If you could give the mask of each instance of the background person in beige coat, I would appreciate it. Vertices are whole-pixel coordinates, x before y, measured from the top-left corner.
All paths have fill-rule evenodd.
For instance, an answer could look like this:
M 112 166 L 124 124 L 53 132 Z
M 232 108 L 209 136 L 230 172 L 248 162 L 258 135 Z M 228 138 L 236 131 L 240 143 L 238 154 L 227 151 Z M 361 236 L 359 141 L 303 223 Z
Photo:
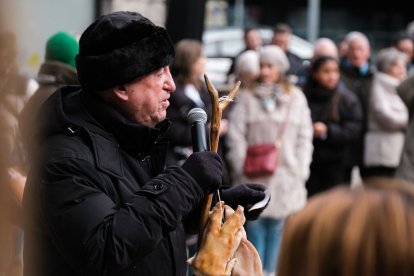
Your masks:
M 312 141 L 312 124 L 309 110 L 305 96 L 301 90 L 286 81 L 285 73 L 289 67 L 289 63 L 284 52 L 277 46 L 273 45 L 264 47 L 259 53 L 260 61 L 260 71 L 259 82 L 251 90 L 242 89 L 229 115 L 228 145 L 229 149 L 227 156 L 232 169 L 234 185 L 248 181 L 264 184 L 268 187 L 271 197 L 268 207 L 256 221 L 246 223 L 247 236 L 259 252 L 262 261 L 265 274 L 272 275 L 275 270 L 280 236 L 284 218 L 293 212 L 303 207 L 306 201 L 307 194 L 305 186 L 305 182 L 309 175 L 309 167 L 313 150 Z M 252 179 L 247 178 L 242 172 L 247 146 L 265 143 L 272 143 L 276 141 L 281 124 L 287 119 L 287 121 L 279 157 L 279 164 L 276 172 L 271 176 Z
M 408 110 L 403 101 L 398 94 L 396 88 L 406 76 L 405 55 L 394 48 L 387 48 L 382 50 L 378 53 L 376 62 L 377 70 L 374 75 L 369 101 L 367 130 L 365 138 L 364 165 L 366 168 L 364 177 L 381 176 L 393 176 L 397 167 L 399 164 L 405 138 L 405 133 L 408 123 L 409 116 Z

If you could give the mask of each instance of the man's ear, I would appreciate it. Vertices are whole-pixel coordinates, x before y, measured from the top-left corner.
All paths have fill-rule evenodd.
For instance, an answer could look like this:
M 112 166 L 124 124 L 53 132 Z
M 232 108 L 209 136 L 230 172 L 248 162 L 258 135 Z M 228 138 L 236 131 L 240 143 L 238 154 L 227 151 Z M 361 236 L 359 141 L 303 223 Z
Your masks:
M 114 91 L 115 96 L 122 100 L 128 100 L 128 95 L 126 87 L 124 85 L 120 85 L 113 88 L 113 93 Z

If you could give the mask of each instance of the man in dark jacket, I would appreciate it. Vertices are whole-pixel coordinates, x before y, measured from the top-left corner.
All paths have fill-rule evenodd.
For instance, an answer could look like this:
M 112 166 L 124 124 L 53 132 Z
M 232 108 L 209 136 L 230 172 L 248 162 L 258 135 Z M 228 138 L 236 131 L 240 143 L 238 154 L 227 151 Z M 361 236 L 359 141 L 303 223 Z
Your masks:
M 285 53 L 289 61 L 290 66 L 288 71 L 286 73 L 287 76 L 292 83 L 302 86 L 304 83 L 306 77 L 307 67 L 305 60 L 304 60 L 295 54 L 290 51 L 288 47 L 292 37 L 293 31 L 291 27 L 286 23 L 281 22 L 274 25 L 272 38 L 271 43 L 280 47 Z
M 129 12 L 116 12 L 100 17 L 85 30 L 80 39 L 80 46 L 76 61 L 78 76 L 81 86 L 66 86 L 61 88 L 50 97 L 41 108 L 39 114 L 37 142 L 39 146 L 38 159 L 33 164 L 26 186 L 23 205 L 26 213 L 25 275 L 186 275 L 186 255 L 184 227 L 191 226 L 197 228 L 199 208 L 205 196 L 219 187 L 222 176 L 222 160 L 215 152 L 194 152 L 181 167 L 163 168 L 167 145 L 163 140 L 170 123 L 165 120 L 170 94 L 176 89 L 168 67 L 174 56 L 174 48 L 165 30 L 137 13 Z M 222 192 L 222 199 L 226 202 L 242 202 L 245 206 L 265 198 L 262 186 L 247 184 L 237 188 L 231 188 Z
M 346 35 L 345 40 L 348 46 L 346 57 L 341 65 L 341 80 L 348 90 L 356 95 L 361 105 L 363 114 L 362 123 L 362 129 L 358 139 L 351 147 L 345 159 L 347 169 L 345 169 L 344 180 L 350 183 L 352 182 L 352 172 L 354 167 L 357 166 L 362 177 L 365 177 L 365 167 L 363 163 L 364 143 L 364 137 L 366 132 L 367 122 L 367 116 L 374 69 L 370 64 L 371 49 L 368 37 L 363 33 L 356 31 L 352 31 Z

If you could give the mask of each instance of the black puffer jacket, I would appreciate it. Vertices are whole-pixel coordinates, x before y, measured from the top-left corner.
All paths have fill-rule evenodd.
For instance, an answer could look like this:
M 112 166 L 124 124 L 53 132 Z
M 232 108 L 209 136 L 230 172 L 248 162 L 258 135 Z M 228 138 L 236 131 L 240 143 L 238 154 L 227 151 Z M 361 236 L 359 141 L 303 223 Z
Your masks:
M 34 95 L 29 100 L 25 106 L 20 116 L 19 123 L 20 130 L 25 136 L 31 130 L 30 127 L 32 123 L 32 119 L 46 99 L 56 91 L 60 87 L 67 85 L 75 85 L 79 84 L 77 76 L 76 70 L 70 66 L 62 62 L 56 61 L 45 61 L 41 66 L 38 73 L 37 79 L 39 86 Z
M 41 120 L 39 141 L 41 150 L 36 166 L 29 175 L 23 202 L 26 215 L 25 242 L 25 276 L 69 275 L 186 275 L 186 260 L 184 228 L 182 222 L 201 202 L 204 194 L 201 188 L 188 173 L 181 168 L 173 168 L 163 171 L 165 153 L 167 145 L 159 142 L 169 124 L 166 120 L 153 129 L 131 123 L 107 105 L 91 94 L 83 92 L 77 86 L 66 86 L 57 91 L 48 99 L 40 110 Z
M 342 88 L 331 91 L 316 85 L 312 87 L 306 87 L 305 91 L 310 109 L 313 123 L 318 122 L 322 122 L 326 124 L 327 128 L 327 135 L 326 139 L 315 138 L 313 142 L 314 148 L 312 163 L 313 165 L 334 164 L 343 164 L 347 152 L 351 151 L 352 154 L 356 154 L 350 146 L 353 143 L 358 140 L 362 129 L 362 108 L 356 96 L 349 91 Z
M 41 66 L 37 78 L 39 86 L 38 88 L 25 105 L 18 119 L 19 130 L 23 141 L 27 146 L 26 150 L 29 151 L 35 150 L 36 145 L 31 139 L 33 131 L 36 126 L 35 121 L 36 115 L 40 107 L 46 100 L 52 94 L 60 87 L 67 85 L 75 85 L 79 84 L 77 76 L 76 70 L 70 66 L 62 62 L 56 61 L 45 61 Z M 25 158 L 26 163 L 24 165 L 25 169 L 27 170 L 29 166 Z M 25 152 L 23 153 L 27 155 L 29 153 Z

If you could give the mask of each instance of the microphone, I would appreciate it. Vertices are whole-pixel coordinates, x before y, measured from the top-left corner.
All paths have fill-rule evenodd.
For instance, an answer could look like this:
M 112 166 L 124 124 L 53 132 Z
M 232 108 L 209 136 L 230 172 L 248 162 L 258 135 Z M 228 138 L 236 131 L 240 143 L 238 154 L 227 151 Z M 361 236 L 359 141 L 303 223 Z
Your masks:
M 207 123 L 207 115 L 205 111 L 201 108 L 194 108 L 189 111 L 189 112 L 187 116 L 187 119 L 191 125 L 191 131 L 193 148 L 193 152 L 197 152 L 206 151 L 208 150 L 206 139 L 205 126 L 206 121 Z

